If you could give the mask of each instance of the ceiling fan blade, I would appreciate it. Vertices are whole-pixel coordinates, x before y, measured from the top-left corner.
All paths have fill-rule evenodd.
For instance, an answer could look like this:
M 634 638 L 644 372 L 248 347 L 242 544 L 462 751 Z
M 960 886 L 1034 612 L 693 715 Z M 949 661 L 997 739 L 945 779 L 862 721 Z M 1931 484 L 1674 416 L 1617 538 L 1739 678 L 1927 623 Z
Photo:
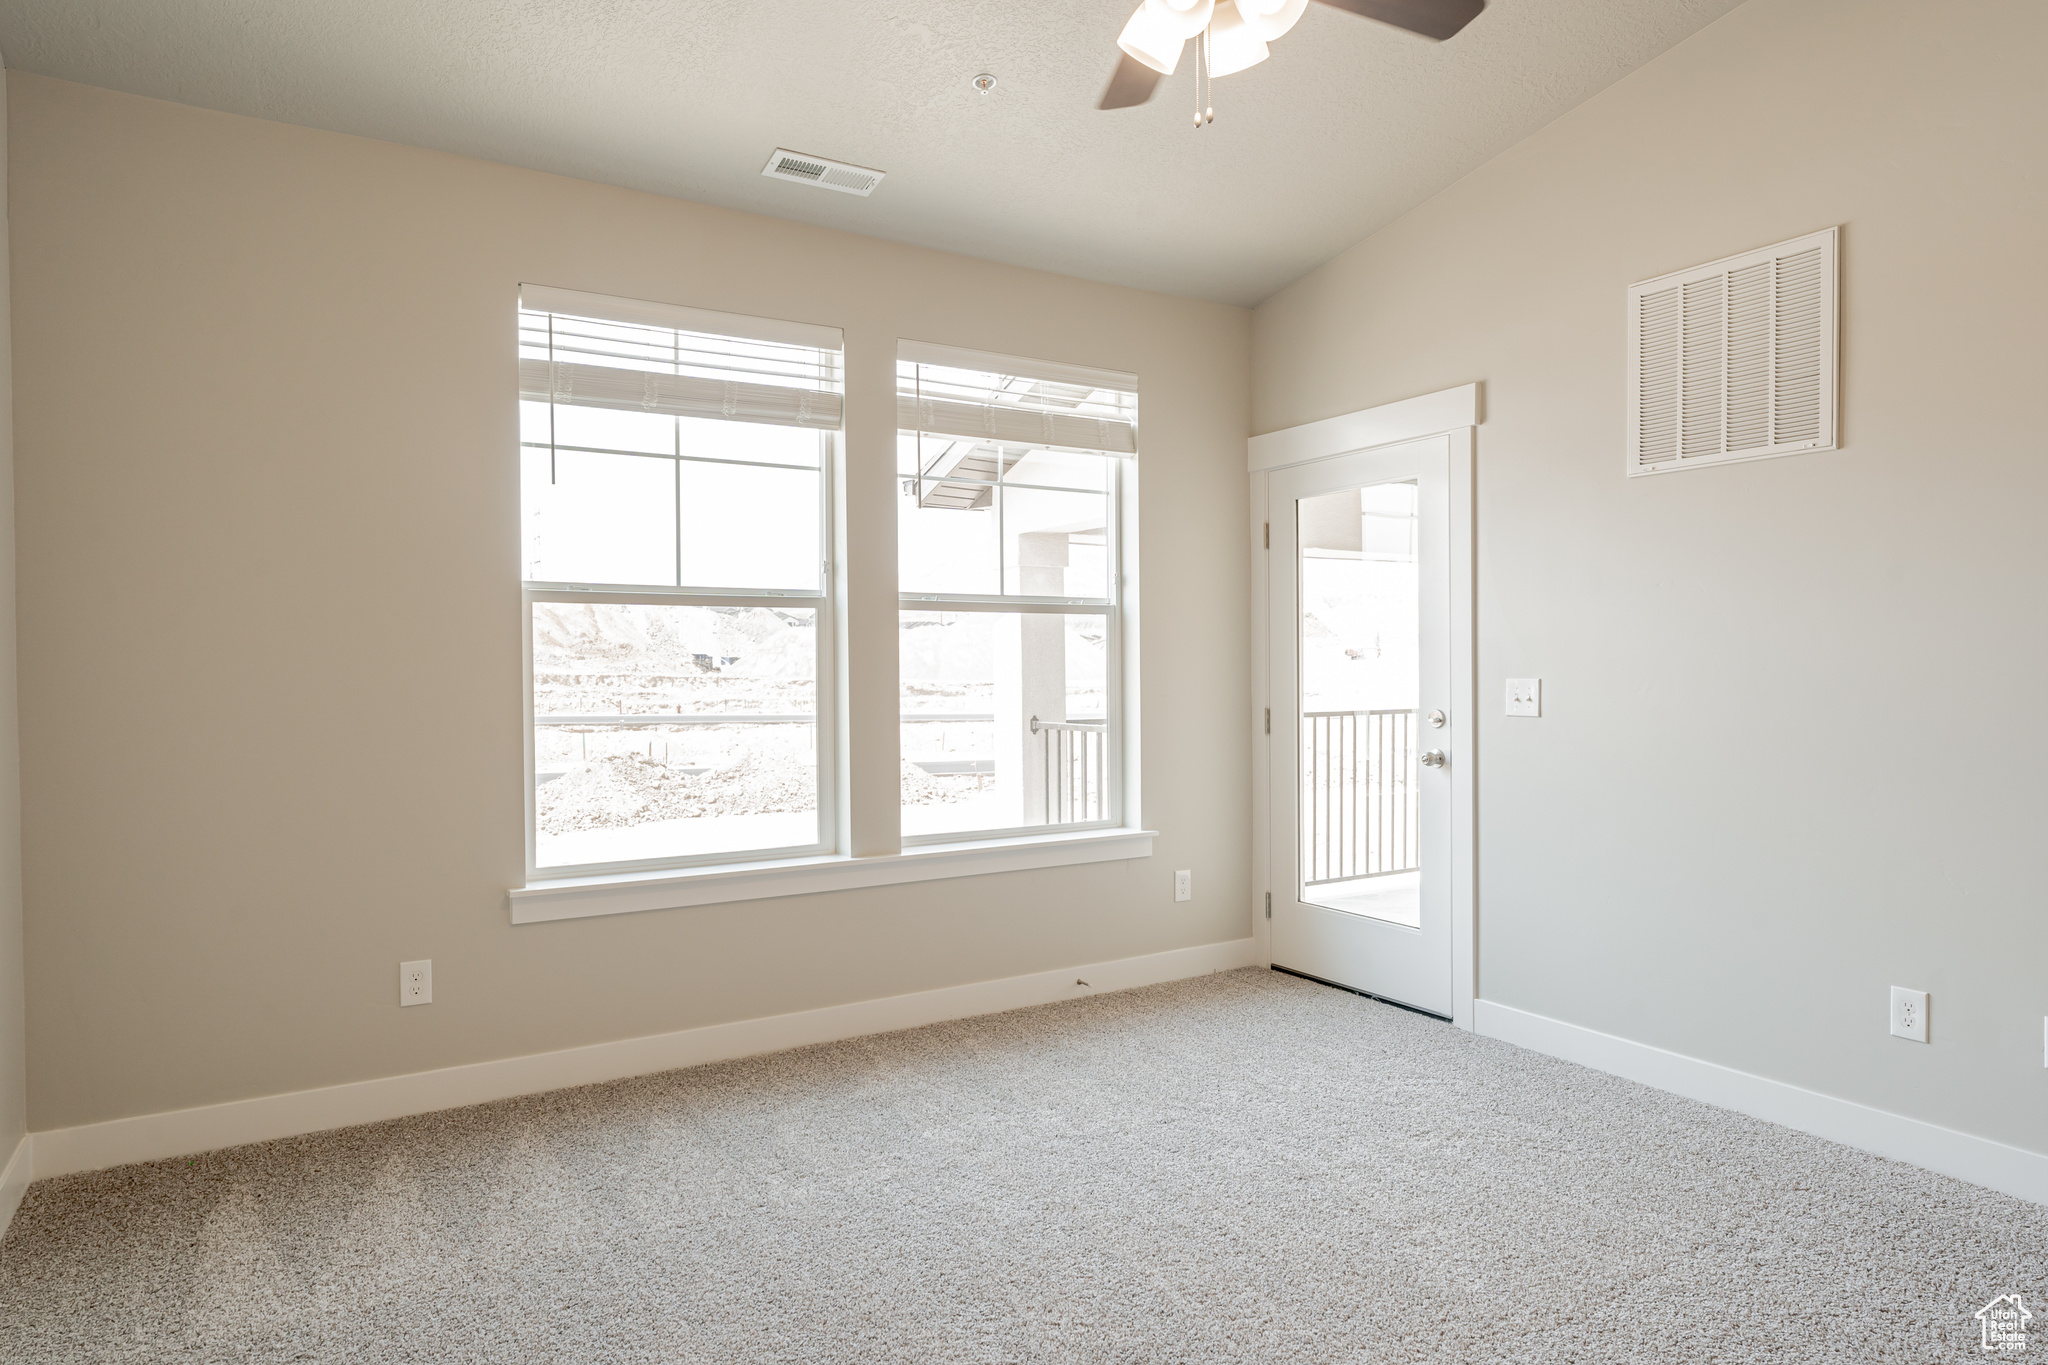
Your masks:
M 1103 110 L 1131 107 L 1142 104 L 1150 98 L 1161 78 L 1159 73 L 1128 55 L 1123 54 L 1098 107 Z
M 1485 0 L 1322 0 L 1334 7 L 1407 30 L 1440 41 L 1452 37 L 1479 15 L 1485 6 Z

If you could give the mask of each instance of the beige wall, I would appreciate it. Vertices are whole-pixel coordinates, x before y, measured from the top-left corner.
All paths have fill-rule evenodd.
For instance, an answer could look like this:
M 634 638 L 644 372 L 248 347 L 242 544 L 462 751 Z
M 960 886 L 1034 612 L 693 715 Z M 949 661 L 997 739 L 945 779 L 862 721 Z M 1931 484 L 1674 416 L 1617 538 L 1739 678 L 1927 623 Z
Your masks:
M 20 404 L 22 713 L 31 1126 L 42 1129 L 746 1018 L 1246 936 L 1249 868 L 1243 441 L 1248 428 L 1249 316 L 1245 311 L 1076 281 L 537 173 L 17 75 L 10 81 Z M 1147 434 L 1142 491 L 1144 820 L 1162 833 L 1153 859 L 721 907 L 511 927 L 503 897 L 522 873 L 520 655 L 513 347 L 514 287 L 520 280 L 840 326 L 848 336 L 853 708 L 894 736 L 893 351 L 900 336 L 1139 373 Z M 856 841 L 892 838 L 890 753 L 868 788 Z M 398 1009 L 396 963 L 433 958 L 436 1003 Z M 1195 901 L 1171 901 L 1176 867 L 1196 869 Z
M 2048 1013 L 2044 895 L 2048 539 L 2048 460 L 2038 408 L 2048 311 L 2046 7 L 2029 0 L 1754 0 L 1256 310 L 1254 430 L 1262 432 L 1476 379 L 1487 384 L 1478 491 L 1481 993 L 1485 998 L 2033 1149 L 2048 1150 L 2041 1018 Z M 1644 479 L 1623 477 L 1624 287 L 1642 279 L 1833 224 L 1842 224 L 1844 450 Z M 1888 986 L 1931 990 L 1931 1046 L 1887 1036 Z M 1505 720 L 1500 699 L 1506 676 L 1544 678 L 1544 717 Z
M 15 521 L 14 508 L 11 338 L 4 112 L 0 112 L 0 1165 L 5 1165 L 27 1130 L 27 1107 L 21 879 L 20 759 L 17 722 Z M 0 1231 L 9 1212 L 0 1205 Z

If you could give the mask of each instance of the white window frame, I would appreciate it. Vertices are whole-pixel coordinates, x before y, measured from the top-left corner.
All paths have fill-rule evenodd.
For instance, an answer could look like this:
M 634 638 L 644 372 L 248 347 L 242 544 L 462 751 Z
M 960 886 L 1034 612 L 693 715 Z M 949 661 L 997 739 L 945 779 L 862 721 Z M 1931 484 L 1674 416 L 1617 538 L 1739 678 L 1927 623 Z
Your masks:
M 834 503 L 842 432 L 809 427 L 819 436 L 819 587 L 814 591 L 711 588 L 667 585 L 590 584 L 522 580 L 522 657 L 524 724 L 524 819 L 526 880 L 529 887 L 554 881 L 609 877 L 618 874 L 656 874 L 702 867 L 811 858 L 837 852 L 839 782 L 836 763 L 840 702 L 837 653 L 838 613 Z M 537 773 L 533 630 L 533 605 L 546 602 L 635 605 L 775 608 L 802 605 L 814 610 L 817 838 L 809 843 L 733 851 L 541 867 L 537 862 Z M 615 316 L 630 309 L 642 312 L 635 320 L 701 331 L 700 318 L 735 326 L 752 320 L 626 300 L 601 300 Z M 678 471 L 684 461 L 760 464 L 683 455 L 679 449 L 672 455 L 635 451 L 604 452 L 673 461 Z M 546 297 L 576 299 L 566 291 L 535 291 Z M 519 450 L 550 448 L 521 440 Z M 651 718 L 644 728 L 655 729 L 661 722 Z
M 897 611 L 1024 610 L 1103 615 L 1109 648 L 1105 661 L 1105 759 L 1111 773 L 1105 819 L 1096 822 L 915 836 L 899 841 L 896 851 L 854 856 L 840 845 L 847 774 L 836 758 L 847 727 L 847 660 L 838 652 L 846 623 L 841 578 L 847 558 L 880 548 L 862 539 L 875 529 L 849 525 L 844 541 L 834 536 L 838 479 L 846 477 L 843 427 L 832 436 L 821 501 L 827 571 L 815 603 L 834 642 L 821 648 L 818 666 L 821 839 L 818 852 L 792 854 L 779 850 L 612 866 L 538 869 L 533 866 L 533 765 L 531 603 L 562 592 L 575 601 L 648 600 L 666 604 L 742 605 L 754 597 L 775 605 L 806 600 L 806 593 L 698 592 L 666 586 L 578 589 L 573 585 L 533 583 L 523 588 L 528 879 L 508 890 L 507 905 L 513 925 L 739 902 L 1149 857 L 1157 834 L 1137 825 L 1141 796 L 1133 742 L 1141 699 L 1125 690 L 1136 665 L 1138 593 L 1133 567 L 1139 532 L 1137 468 L 1117 455 L 1110 510 L 1116 532 L 1111 598 L 1086 599 L 898 594 Z M 940 365 L 962 356 L 1009 362 L 1015 359 L 907 342 L 898 347 L 902 359 L 915 348 Z M 891 708 L 894 735 L 887 751 L 900 754 L 900 703 Z M 892 525 L 888 552 L 898 553 Z M 1067 373 L 1103 373 L 1046 366 Z
M 902 843 L 905 848 L 1082 832 L 1120 827 L 1123 819 L 1123 752 L 1125 737 L 1123 695 L 1124 618 L 1122 604 L 1125 577 L 1123 519 L 1123 472 L 1120 461 L 1113 461 L 1106 520 L 1114 545 L 1108 568 L 1114 595 L 1109 599 L 951 594 L 899 594 L 899 619 L 904 612 L 948 612 L 1029 613 L 1102 616 L 1105 630 L 1104 818 L 1093 821 L 1032 825 L 903 836 Z
M 1127 531 L 1125 457 L 1106 452 L 1094 452 L 1110 465 L 1105 516 L 1106 533 L 1114 540 L 1108 566 L 1109 598 L 1084 598 L 991 594 L 899 593 L 899 623 L 903 612 L 1032 612 L 1065 615 L 1101 615 L 1105 623 L 1104 816 L 1097 820 L 903 836 L 902 846 L 913 848 L 1121 829 L 1124 821 L 1124 769 L 1126 734 L 1123 680 L 1127 642 L 1124 616 L 1130 570 L 1126 557 Z M 922 363 L 1063 382 L 1098 380 L 1103 386 L 1138 391 L 1135 377 L 1091 371 L 1081 367 L 906 341 L 899 346 L 898 363 Z M 898 439 L 907 434 L 915 439 L 921 461 L 924 431 L 899 427 Z

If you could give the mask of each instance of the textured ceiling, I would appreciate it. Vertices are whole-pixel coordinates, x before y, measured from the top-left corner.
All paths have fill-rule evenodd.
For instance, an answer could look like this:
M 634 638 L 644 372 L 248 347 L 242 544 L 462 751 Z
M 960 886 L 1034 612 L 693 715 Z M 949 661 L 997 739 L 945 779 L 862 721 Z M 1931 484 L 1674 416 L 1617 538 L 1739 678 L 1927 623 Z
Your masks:
M 0 48 L 8 67 L 184 103 L 433 148 L 1090 278 L 1244 304 L 1264 298 L 1735 6 L 1736 0 L 1496 0 L 1461 36 L 1440 45 L 1316 4 L 1262 65 L 1214 84 L 1215 123 L 1196 133 L 1187 66 L 1146 107 L 1110 113 L 1095 110 L 1129 0 L 352 0 L 0 0 Z M 764 178 L 758 172 L 776 145 L 887 170 L 889 178 L 870 200 Z M 987 97 L 970 86 L 984 69 L 1000 79 Z

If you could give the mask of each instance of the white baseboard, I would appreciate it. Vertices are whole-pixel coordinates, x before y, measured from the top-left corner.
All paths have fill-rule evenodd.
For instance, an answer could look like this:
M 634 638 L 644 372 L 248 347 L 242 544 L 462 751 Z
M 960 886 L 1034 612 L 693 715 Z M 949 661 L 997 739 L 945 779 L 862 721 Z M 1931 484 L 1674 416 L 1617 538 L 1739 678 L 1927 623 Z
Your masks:
M 33 1136 L 24 1132 L 4 1169 L 0 1169 L 0 1239 L 4 1237 L 33 1177 Z
M 564 1050 L 33 1133 L 33 1171 L 37 1179 L 184 1155 L 878 1033 L 1114 991 L 1252 965 L 1258 960 L 1254 940 L 1246 939 Z
M 1475 1007 L 1476 1032 L 1539 1052 L 2038 1203 L 2048 1204 L 2048 1156 L 1842 1099 L 1481 999 Z

